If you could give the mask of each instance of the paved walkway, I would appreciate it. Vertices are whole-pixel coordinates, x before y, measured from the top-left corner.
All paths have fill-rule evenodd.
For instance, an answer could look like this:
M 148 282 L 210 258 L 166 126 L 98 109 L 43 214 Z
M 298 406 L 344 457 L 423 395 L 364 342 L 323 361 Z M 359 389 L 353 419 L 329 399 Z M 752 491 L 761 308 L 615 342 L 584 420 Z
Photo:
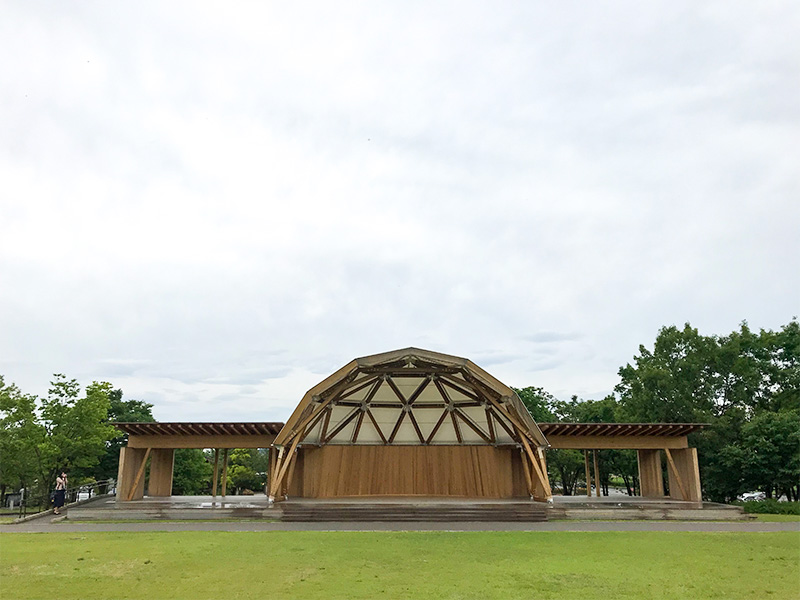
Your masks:
M 110 523 L 55 521 L 48 517 L 24 523 L 9 525 L 0 525 L 0 532 L 64 532 L 73 533 L 98 532 L 208 531 L 383 531 L 540 531 L 617 532 L 638 531 L 692 532 L 772 532 L 787 531 L 800 532 L 800 522 L 700 522 L 678 521 L 555 521 L 536 523 L 498 522 L 273 522 L 266 521 L 180 522 L 125 522 Z

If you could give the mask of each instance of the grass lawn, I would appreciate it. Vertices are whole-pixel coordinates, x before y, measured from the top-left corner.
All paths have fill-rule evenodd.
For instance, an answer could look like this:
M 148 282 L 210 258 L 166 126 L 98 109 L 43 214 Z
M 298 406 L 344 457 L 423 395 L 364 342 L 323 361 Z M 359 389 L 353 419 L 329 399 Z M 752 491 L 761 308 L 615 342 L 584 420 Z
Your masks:
M 749 516 L 756 516 L 756 521 L 765 522 L 796 522 L 800 521 L 800 515 L 772 514 L 752 514 Z
M 0 534 L 0 586 L 3 598 L 207 598 L 260 598 L 272 596 L 307 600 L 345 598 L 525 599 L 724 598 L 797 598 L 800 587 L 800 534 L 792 532 L 770 533 L 697 533 L 637 532 L 582 533 L 560 532 L 486 532 L 464 533 L 432 532 L 268 532 L 246 533 L 221 532 L 89 533 Z

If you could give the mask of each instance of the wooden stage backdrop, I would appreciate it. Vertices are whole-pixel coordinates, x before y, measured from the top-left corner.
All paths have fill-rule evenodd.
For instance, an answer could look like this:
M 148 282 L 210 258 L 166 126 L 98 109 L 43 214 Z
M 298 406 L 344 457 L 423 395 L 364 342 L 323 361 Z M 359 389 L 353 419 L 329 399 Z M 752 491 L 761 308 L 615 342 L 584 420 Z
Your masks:
M 350 496 L 401 496 L 406 495 L 502 498 L 529 497 L 519 449 L 512 447 L 495 447 L 486 445 L 442 446 L 395 446 L 339 445 L 330 444 L 320 447 L 300 447 L 289 487 L 289 496 L 319 498 Z

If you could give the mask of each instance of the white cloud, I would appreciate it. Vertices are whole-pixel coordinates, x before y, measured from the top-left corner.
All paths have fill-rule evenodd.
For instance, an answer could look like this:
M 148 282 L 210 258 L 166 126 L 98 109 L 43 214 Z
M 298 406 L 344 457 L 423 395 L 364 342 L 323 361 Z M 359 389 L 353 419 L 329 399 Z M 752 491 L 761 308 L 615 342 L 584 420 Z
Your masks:
M 8 6 L 0 23 L 0 49 L 8 59 L 0 69 L 0 372 L 26 390 L 43 394 L 50 372 L 111 381 L 131 397 L 153 401 L 160 419 L 283 418 L 308 387 L 354 357 L 411 345 L 472 357 L 512 386 L 540 385 L 561 396 L 601 396 L 613 388 L 619 368 L 665 324 L 691 322 L 707 333 L 727 333 L 745 318 L 755 327 L 778 328 L 798 312 L 798 178 L 798 9 L 790 2 L 744 3 L 556 4 L 517 3 L 249 4 L 176 3 L 47 5 L 19 1 Z

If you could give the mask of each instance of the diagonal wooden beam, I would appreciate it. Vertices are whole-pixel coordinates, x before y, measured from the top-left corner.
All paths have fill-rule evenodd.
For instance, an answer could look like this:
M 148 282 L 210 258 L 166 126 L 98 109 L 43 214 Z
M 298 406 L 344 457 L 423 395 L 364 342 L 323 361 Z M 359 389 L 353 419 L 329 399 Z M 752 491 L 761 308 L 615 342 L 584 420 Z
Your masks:
M 502 415 L 495 414 L 494 410 L 490 409 L 494 417 L 497 422 L 508 434 L 512 439 L 517 440 L 517 435 L 515 431 L 511 428 L 509 426 L 505 421 Z
M 485 407 L 485 411 L 487 422 L 487 426 L 489 431 L 490 443 L 496 444 L 496 435 L 493 423 L 493 419 L 491 410 L 489 409 L 488 405 L 484 405 Z
M 671 468 L 683 500 L 688 500 L 688 495 L 686 492 L 682 478 L 674 462 L 673 458 L 669 449 L 665 448 L 665 452 L 668 460 L 668 463 Z
M 408 404 L 412 405 L 415 401 L 419 397 L 429 384 L 431 380 L 429 377 L 426 377 L 418 386 L 411 395 L 408 400 Z
M 452 408 L 447 409 L 450 413 L 451 418 L 456 437 L 459 444 L 463 444 L 463 439 L 458 422 L 455 412 Z
M 450 378 L 442 376 L 436 379 L 449 387 L 460 393 L 465 396 L 466 396 L 475 400 L 481 400 L 480 396 L 473 391 L 468 389 L 460 384 L 460 382 L 455 381 Z
M 387 444 L 387 440 L 384 435 L 380 427 L 374 417 L 371 411 L 367 407 L 366 413 L 370 419 L 373 425 L 381 439 L 384 444 Z
M 147 460 L 150 454 L 151 448 L 147 448 L 142 462 L 137 472 L 136 476 L 134 480 L 127 497 L 127 501 L 131 501 L 135 493 L 139 483 L 144 473 L 146 466 Z
M 488 443 L 492 443 L 490 437 L 484 432 L 480 428 L 472 419 L 457 407 L 454 407 L 454 412 L 460 418 L 477 434 L 485 441 Z
M 533 441 L 533 438 L 528 429 L 527 426 L 524 425 L 515 417 L 498 401 L 491 397 L 486 396 L 490 403 L 494 406 L 498 413 L 504 416 L 520 431 L 520 435 L 522 435 Z
M 328 428 L 330 423 L 331 413 L 332 415 L 333 406 L 329 406 L 325 412 L 324 417 L 322 428 L 320 434 L 319 442 L 322 446 L 326 437 Z
M 279 491 L 282 481 L 292 457 L 303 435 L 296 435 L 289 449 L 288 454 L 284 454 L 282 463 L 276 477 L 274 483 L 271 487 L 272 490 Z M 281 458 L 279 455 L 278 462 L 281 463 Z
M 534 496 L 534 489 L 531 472 L 531 468 L 524 450 L 520 447 L 521 458 L 528 491 L 531 498 Z
M 390 376 L 386 376 L 386 382 L 401 402 L 405 406 L 408 402 L 408 401 L 399 389 Z
M 348 425 L 358 414 L 362 412 L 360 406 L 353 409 L 334 429 L 323 442 L 325 444 L 329 443 L 332 439 Z
M 351 440 L 351 444 L 355 444 L 357 441 L 358 435 L 360 431 L 363 422 L 365 410 L 361 408 L 360 410 L 352 436 Z
M 367 387 L 380 380 L 382 378 L 376 377 L 369 377 L 365 381 L 361 380 L 357 386 L 347 390 L 340 395 L 339 398 L 341 400 L 345 399 L 363 389 Z
M 409 405 L 408 411 L 409 417 L 417 435 L 420 443 L 425 445 L 425 439 L 421 431 L 417 421 Z
M 398 432 L 406 413 L 405 409 L 401 409 L 400 415 L 396 422 L 396 423 L 392 431 L 388 440 L 389 445 L 393 442 Z
M 425 444 L 430 444 L 436 434 L 447 416 L 449 411 L 446 407 L 445 409 L 428 437 Z

